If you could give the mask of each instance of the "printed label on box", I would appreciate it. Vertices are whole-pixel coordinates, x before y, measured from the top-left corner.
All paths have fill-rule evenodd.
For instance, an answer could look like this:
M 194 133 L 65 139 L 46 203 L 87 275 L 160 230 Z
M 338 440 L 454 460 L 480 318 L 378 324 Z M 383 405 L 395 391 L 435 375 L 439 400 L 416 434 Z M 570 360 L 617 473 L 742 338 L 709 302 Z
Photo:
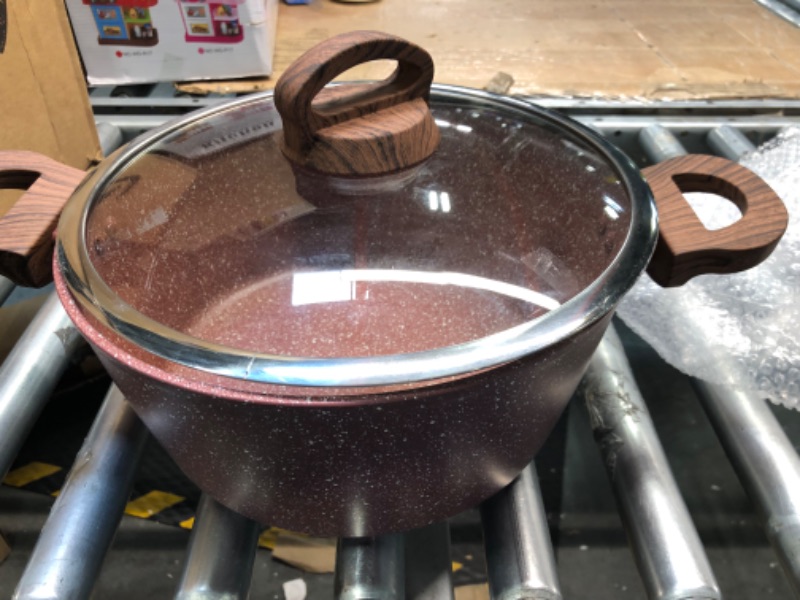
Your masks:
M 271 75 L 278 0 L 67 0 L 67 6 L 90 84 L 148 83 L 152 82 Z

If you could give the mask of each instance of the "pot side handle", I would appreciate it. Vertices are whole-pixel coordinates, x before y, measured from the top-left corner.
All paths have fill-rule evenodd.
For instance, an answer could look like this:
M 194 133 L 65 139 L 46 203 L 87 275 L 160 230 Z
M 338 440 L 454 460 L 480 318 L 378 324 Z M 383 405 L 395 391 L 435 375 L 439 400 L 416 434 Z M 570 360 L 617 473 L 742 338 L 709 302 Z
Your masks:
M 659 216 L 659 239 L 653 256 L 647 270 L 652 279 L 663 287 L 680 286 L 696 275 L 712 273 L 733 273 L 749 269 L 767 258 L 780 240 L 788 225 L 788 213 L 782 201 L 764 181 L 749 169 L 723 158 L 703 155 L 687 155 L 668 160 L 643 170 L 655 198 Z M 717 194 L 733 202 L 742 213 L 741 219 L 722 229 L 711 231 L 706 229 L 684 197 L 683 192 L 705 192 Z
M 0 273 L 19 285 L 31 287 L 40 287 L 52 281 L 52 254 L 54 246 L 54 232 L 61 210 L 73 192 L 86 175 L 84 171 L 65 165 L 38 153 L 27 151 L 0 151 L 0 189 L 11 189 L 26 190 L 0 219 Z
M 282 149 L 285 156 L 294 163 L 332 175 L 378 175 L 392 172 L 420 163 L 432 154 L 439 142 L 439 132 L 427 105 L 434 71 L 432 58 L 425 50 L 401 38 L 375 31 L 357 31 L 336 36 L 312 48 L 293 63 L 282 75 L 275 87 L 275 103 L 283 121 L 284 140 Z M 326 84 L 348 69 L 360 64 L 381 59 L 397 60 L 397 68 L 386 80 L 374 83 L 342 85 L 323 89 Z

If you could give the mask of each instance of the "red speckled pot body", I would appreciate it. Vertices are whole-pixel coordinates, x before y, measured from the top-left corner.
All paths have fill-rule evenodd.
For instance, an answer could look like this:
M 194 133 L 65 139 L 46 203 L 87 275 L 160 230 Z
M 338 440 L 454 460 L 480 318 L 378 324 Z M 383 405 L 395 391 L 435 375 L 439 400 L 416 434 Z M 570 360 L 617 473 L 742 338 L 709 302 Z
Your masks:
M 446 518 L 472 507 L 504 487 L 530 462 L 549 434 L 569 400 L 610 319 L 611 314 L 568 339 L 524 359 L 462 377 L 411 385 L 356 390 L 296 388 L 251 384 L 250 389 L 234 389 L 237 382 L 195 373 L 143 352 L 85 315 L 74 301 L 56 269 L 56 288 L 69 316 L 91 344 L 112 377 L 146 425 L 191 480 L 222 504 L 262 523 L 323 536 L 360 536 L 410 529 Z

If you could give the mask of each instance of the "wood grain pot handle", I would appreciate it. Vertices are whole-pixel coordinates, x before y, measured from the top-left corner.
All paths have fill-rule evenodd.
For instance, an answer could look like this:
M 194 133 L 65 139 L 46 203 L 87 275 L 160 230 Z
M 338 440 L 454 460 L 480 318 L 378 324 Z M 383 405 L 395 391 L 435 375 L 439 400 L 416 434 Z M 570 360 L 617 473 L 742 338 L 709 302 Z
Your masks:
M 780 240 L 788 225 L 788 213 L 783 203 L 769 186 L 753 172 L 738 164 L 719 157 L 699 155 L 689 155 L 674 158 L 645 169 L 644 174 L 655 197 L 659 216 L 659 239 L 647 272 L 662 287 L 680 286 L 696 275 L 710 273 L 733 273 L 751 268 L 767 258 Z M 717 194 L 733 202 L 742 213 L 742 218 L 727 227 L 712 231 L 706 229 L 684 197 L 684 192 L 705 192 Z
M 439 142 L 439 133 L 428 107 L 428 101 L 433 75 L 433 63 L 429 53 L 405 40 L 385 33 L 370 31 L 358 31 L 336 36 L 316 46 L 297 59 L 282 75 L 275 87 L 275 104 L 283 119 L 284 135 L 283 153 L 294 163 L 326 173 L 340 175 L 377 175 L 392 172 L 417 164 L 432 154 Z M 376 83 L 338 86 L 323 90 L 326 84 L 348 69 L 359 64 L 380 59 L 397 60 L 397 68 L 388 79 Z
M 0 273 L 19 285 L 41 287 L 52 280 L 52 255 L 54 243 L 53 234 L 62 208 L 87 173 L 62 164 L 37 153 L 25 151 L 0 151 L 0 189 L 24 189 L 24 193 L 0 220 Z

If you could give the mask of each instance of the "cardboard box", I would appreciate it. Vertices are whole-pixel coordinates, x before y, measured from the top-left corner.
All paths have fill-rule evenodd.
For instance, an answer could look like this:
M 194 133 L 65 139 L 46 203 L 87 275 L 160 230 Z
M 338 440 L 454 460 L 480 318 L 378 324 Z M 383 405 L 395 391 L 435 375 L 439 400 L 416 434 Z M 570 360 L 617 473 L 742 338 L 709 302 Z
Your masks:
M 0 151 L 28 150 L 40 153 L 78 169 L 85 170 L 102 156 L 81 66 L 64 5 L 59 2 L 24 2 L 0 0 L 0 79 L 3 83 L 0 87 Z M 0 185 L 0 218 L 7 214 L 25 191 L 12 186 L 9 190 Z
M 79 59 L 64 6 L 59 2 L 19 2 L 0 0 L 0 39 L 6 40 L 0 49 L 0 127 L 0 150 L 29 150 L 38 152 L 76 168 L 85 169 L 100 157 L 100 147 Z M 4 211 L 0 202 L 0 214 Z
M 266 76 L 272 73 L 278 0 L 65 0 L 89 83 L 95 85 Z

